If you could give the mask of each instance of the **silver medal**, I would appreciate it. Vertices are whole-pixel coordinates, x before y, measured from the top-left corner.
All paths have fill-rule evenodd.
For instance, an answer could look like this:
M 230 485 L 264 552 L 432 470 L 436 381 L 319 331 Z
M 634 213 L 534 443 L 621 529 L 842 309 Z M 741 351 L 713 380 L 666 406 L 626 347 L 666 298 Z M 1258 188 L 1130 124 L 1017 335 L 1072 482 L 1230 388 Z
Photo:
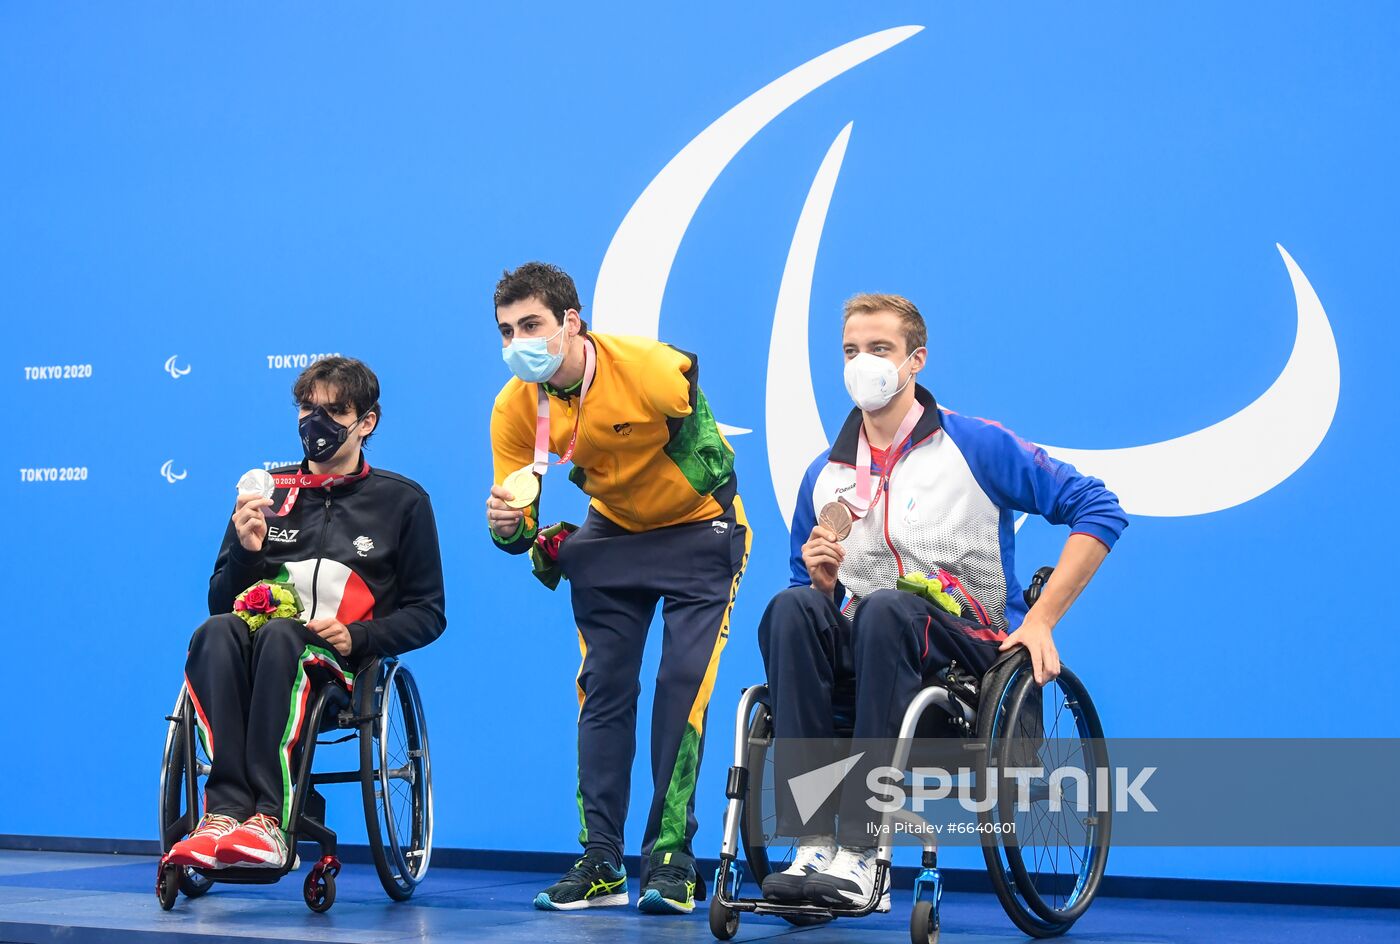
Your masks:
M 238 495 L 253 494 L 270 500 L 274 494 L 275 486 L 273 478 L 270 473 L 263 469 L 252 469 L 245 473 L 239 480 L 237 484 Z

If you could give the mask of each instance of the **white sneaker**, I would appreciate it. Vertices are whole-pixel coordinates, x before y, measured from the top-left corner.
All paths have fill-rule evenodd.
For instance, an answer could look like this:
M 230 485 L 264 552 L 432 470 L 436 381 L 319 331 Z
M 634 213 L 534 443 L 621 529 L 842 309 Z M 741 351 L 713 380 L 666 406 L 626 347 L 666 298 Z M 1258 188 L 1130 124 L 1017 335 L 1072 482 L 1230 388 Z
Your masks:
M 761 888 L 765 899 L 776 902 L 794 902 L 803 900 L 803 885 L 809 877 L 830 865 L 836 853 L 835 839 L 830 836 L 801 837 L 792 863 L 783 871 L 770 874 L 763 880 Z
M 803 896 L 811 901 L 831 906 L 851 907 L 864 905 L 872 897 L 877 869 L 875 847 L 863 848 L 841 846 L 829 866 L 808 878 L 803 885 Z M 889 873 L 886 869 L 880 899 L 875 910 L 885 912 L 890 911 Z

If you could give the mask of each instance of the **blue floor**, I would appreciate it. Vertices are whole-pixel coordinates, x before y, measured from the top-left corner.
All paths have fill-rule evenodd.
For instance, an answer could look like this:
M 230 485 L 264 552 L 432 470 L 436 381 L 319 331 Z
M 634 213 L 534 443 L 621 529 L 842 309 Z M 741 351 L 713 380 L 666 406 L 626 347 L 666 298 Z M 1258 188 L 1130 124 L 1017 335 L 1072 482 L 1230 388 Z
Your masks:
M 371 865 L 348 864 L 339 879 L 336 906 L 326 915 L 311 914 L 301 901 L 299 877 L 273 886 L 218 886 L 201 900 L 180 900 L 172 912 L 161 912 L 153 894 L 155 859 L 135 856 L 0 851 L 0 942 L 162 942 L 253 940 L 272 942 L 466 941 L 547 944 L 551 942 L 712 941 L 702 906 L 691 917 L 648 917 L 631 908 L 602 909 L 576 914 L 543 913 L 531 907 L 532 896 L 555 876 L 516 872 L 434 869 L 410 903 L 393 904 L 384 896 Z M 1306 906 L 1276 906 L 1101 898 L 1063 941 L 1122 944 L 1137 942 L 1400 942 L 1400 911 Z M 798 930 L 777 919 L 745 916 L 736 941 L 786 937 L 792 942 L 907 942 L 908 894 L 896 891 L 893 913 Z M 943 900 L 943 943 L 1023 942 L 990 894 L 948 893 Z

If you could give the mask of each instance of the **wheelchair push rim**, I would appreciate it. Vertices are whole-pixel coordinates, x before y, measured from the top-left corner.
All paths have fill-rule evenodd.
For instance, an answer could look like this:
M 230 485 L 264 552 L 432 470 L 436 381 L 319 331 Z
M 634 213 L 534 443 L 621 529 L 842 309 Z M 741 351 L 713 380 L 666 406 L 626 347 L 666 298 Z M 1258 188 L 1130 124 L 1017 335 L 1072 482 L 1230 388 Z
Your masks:
M 1111 803 L 1101 812 L 1095 776 L 1087 779 L 1087 811 L 1075 810 L 1075 802 L 1062 802 L 1060 811 L 1052 811 L 1046 781 L 1032 781 L 1030 810 L 1017 811 L 1015 792 L 1003 790 L 994 809 L 981 814 L 984 822 L 1015 823 L 1015 832 L 988 831 L 983 850 L 995 890 L 1009 916 L 1020 929 L 1040 938 L 1064 933 L 1089 908 L 1105 870 L 1111 826 Z M 1108 765 L 1100 719 L 1081 681 L 1065 666 L 1058 678 L 1041 687 L 1035 683 L 1029 657 L 1021 649 L 1001 687 L 986 693 L 996 699 L 982 726 L 988 748 L 988 764 L 1000 768 L 1028 765 L 1012 751 L 1038 738 L 1036 764 L 1050 770 L 1069 763 L 1088 771 Z
M 395 660 L 385 660 L 374 690 L 375 713 L 363 722 L 361 733 L 361 779 L 368 836 L 377 873 L 387 894 L 395 900 L 407 900 L 427 873 L 431 856 L 433 817 L 431 770 L 427 728 L 419 692 L 410 670 Z
M 755 707 L 749 727 L 746 765 L 749 772 L 749 796 L 759 797 L 759 819 L 757 823 L 746 805 L 740 820 L 740 836 L 745 858 L 754 881 L 760 888 L 764 879 L 769 875 L 788 868 L 796 853 L 796 839 L 769 847 L 769 840 L 778 837 L 774 784 L 773 734 L 771 709 L 761 701 Z M 783 919 L 798 927 L 827 923 L 833 918 L 829 915 L 782 914 Z
M 173 709 L 169 717 L 163 752 L 159 789 L 158 834 L 162 854 L 168 852 L 175 842 L 194 829 L 202 815 L 203 785 L 210 771 L 210 761 L 203 742 L 196 729 L 192 702 L 183 683 Z M 192 867 L 178 867 L 178 888 L 189 898 L 200 897 L 212 887 L 214 881 Z M 192 790 L 186 779 L 190 746 L 193 746 L 194 781 Z M 192 738 L 194 744 L 187 743 L 187 738 Z

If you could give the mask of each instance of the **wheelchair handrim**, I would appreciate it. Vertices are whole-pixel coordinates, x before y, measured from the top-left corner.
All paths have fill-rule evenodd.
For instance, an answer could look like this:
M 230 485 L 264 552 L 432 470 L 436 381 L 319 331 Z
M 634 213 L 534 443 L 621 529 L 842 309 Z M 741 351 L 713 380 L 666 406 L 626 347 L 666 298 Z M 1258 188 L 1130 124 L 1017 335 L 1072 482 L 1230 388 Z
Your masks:
M 162 853 L 169 851 L 170 845 L 166 840 L 166 831 L 171 819 L 168 811 L 172 752 L 178 742 L 182 720 L 185 716 L 186 689 L 183 682 L 178 697 L 170 715 L 174 720 L 168 721 L 159 781 L 158 810 L 158 837 L 160 841 Z
M 431 776 L 426 727 L 416 685 L 410 673 L 396 662 L 384 680 L 381 710 L 377 719 L 377 766 L 381 800 L 379 806 L 390 855 L 403 881 L 410 887 L 417 884 L 426 873 L 431 855 L 432 825 L 432 801 Z M 393 782 L 404 778 L 395 775 L 404 768 L 410 769 L 408 852 L 418 859 L 416 866 L 410 864 L 398 831 L 399 821 L 393 802 Z M 406 726 L 405 765 L 391 768 L 389 754 L 393 717 L 401 714 Z M 415 839 L 421 839 L 422 849 L 416 848 Z M 399 707 L 398 713 L 393 710 L 395 701 Z
M 1015 881 L 1016 893 L 1048 930 L 1056 928 L 1062 931 L 1079 918 L 1088 907 L 1106 864 L 1107 850 L 1104 846 L 1111 821 L 1111 807 L 1095 817 L 1093 823 L 1085 826 L 1085 841 L 1080 847 L 1080 861 L 1073 886 L 1062 907 L 1054 907 L 1045 900 L 1026 866 L 1018 834 L 1010 844 L 1003 835 L 996 844 L 999 851 L 998 859 L 1009 869 Z M 1095 710 L 1081 682 L 1068 668 L 1064 668 L 1054 684 L 1063 690 L 1072 715 L 1077 736 L 1084 743 L 1085 753 L 1093 756 L 1093 762 L 1086 756 L 1084 767 L 1093 768 L 1105 764 L 1107 759 L 1101 756 L 1102 734 Z M 1035 682 L 1031 674 L 1031 663 L 1027 660 L 1008 679 L 992 721 L 989 743 L 995 745 L 1007 718 L 1019 718 Z M 1002 751 L 1008 751 L 1014 742 L 1013 738 L 1003 738 Z M 1008 695 L 1011 699 L 1010 709 L 1003 711 Z M 998 766 L 1007 758 L 998 757 Z M 1045 741 L 1051 740 L 1047 732 Z
M 195 737 L 195 781 L 200 777 L 198 750 L 202 747 L 192 716 L 192 707 L 186 687 L 183 683 L 168 722 L 159 781 L 158 813 L 159 825 L 158 836 L 162 853 L 168 852 L 173 843 L 167 840 L 167 830 L 173 820 L 179 817 L 185 794 L 184 779 L 187 775 L 184 736 Z M 194 868 L 181 868 L 180 887 L 188 897 L 197 897 L 209 889 L 214 882 Z M 192 829 L 199 821 L 198 811 L 190 811 Z M 171 783 L 171 774 L 176 768 L 180 772 L 176 782 Z M 195 797 L 202 797 L 202 792 L 195 788 Z M 176 802 L 173 811 L 170 805 L 172 799 Z
M 758 822 L 752 822 L 753 813 L 746 806 L 740 821 L 741 841 L 754 881 L 760 884 L 773 869 L 768 850 L 767 840 L 769 836 L 763 809 L 763 795 L 770 777 L 767 767 L 770 762 L 772 729 L 770 709 L 761 702 L 756 704 L 748 726 L 748 738 L 746 764 L 750 776 L 749 795 L 758 797 Z M 757 827 L 758 835 L 751 835 L 753 827 Z M 768 744 L 761 743 L 765 738 Z

